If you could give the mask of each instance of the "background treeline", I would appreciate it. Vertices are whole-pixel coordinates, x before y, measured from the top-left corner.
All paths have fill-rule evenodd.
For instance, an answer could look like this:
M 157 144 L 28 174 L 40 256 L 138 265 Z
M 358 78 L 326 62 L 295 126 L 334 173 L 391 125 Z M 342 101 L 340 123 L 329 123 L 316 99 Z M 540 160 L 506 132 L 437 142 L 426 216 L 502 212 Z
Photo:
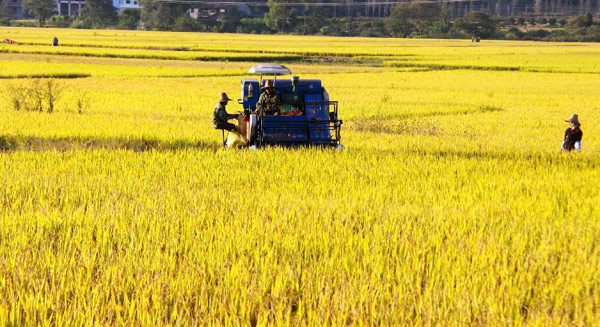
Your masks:
M 512 5 L 519 2 L 511 2 L 502 10 L 500 1 L 494 4 L 479 2 L 460 2 L 459 6 L 451 2 L 412 2 L 400 3 L 384 8 L 357 6 L 339 7 L 317 6 L 308 2 L 306 6 L 291 5 L 281 0 L 269 0 L 266 6 L 231 5 L 224 7 L 211 6 L 195 7 L 188 4 L 179 4 L 153 0 L 141 0 L 142 10 L 126 9 L 117 13 L 110 0 L 86 0 L 79 16 L 73 17 L 53 15 L 52 0 L 24 0 L 24 6 L 41 26 L 48 23 L 57 27 L 90 28 L 105 28 L 213 32 L 269 34 L 276 33 L 341 36 L 441 38 L 482 38 L 528 40 L 571 41 L 600 41 L 600 20 L 591 13 L 567 15 L 573 7 L 567 6 L 569 2 L 553 1 L 534 1 L 531 7 Z M 0 7 L 0 24 L 11 24 L 11 12 Z M 585 9 L 598 10 L 597 0 L 577 1 Z M 561 15 L 544 15 L 545 12 L 555 12 L 557 7 Z M 519 12 L 515 15 L 500 15 L 502 11 L 506 14 Z

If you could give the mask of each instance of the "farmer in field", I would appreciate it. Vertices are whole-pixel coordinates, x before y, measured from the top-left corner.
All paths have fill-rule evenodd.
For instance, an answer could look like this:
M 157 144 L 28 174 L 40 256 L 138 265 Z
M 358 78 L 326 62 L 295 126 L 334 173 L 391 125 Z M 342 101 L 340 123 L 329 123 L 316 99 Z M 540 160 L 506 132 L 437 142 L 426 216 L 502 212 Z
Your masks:
M 52 41 L 52 46 L 57 46 L 59 45 L 58 41 L 59 42 L 57 37 L 55 36 Z
M 279 102 L 280 104 L 279 98 L 275 93 L 274 88 L 274 84 L 272 80 L 267 80 L 264 88 L 261 89 L 265 92 L 261 93 L 261 94 L 257 103 L 257 114 L 261 114 L 262 111 L 266 115 L 272 115 L 277 114 L 279 110 L 278 108 Z
M 581 146 L 582 134 L 583 134 L 580 128 L 580 123 L 578 119 L 578 114 L 573 114 L 572 116 L 564 121 L 569 122 L 570 127 L 566 129 L 563 142 L 561 148 L 561 150 L 570 152 L 574 150 L 578 152 L 581 151 Z
M 228 120 L 238 118 L 239 114 L 228 114 L 226 110 L 226 106 L 231 99 L 230 99 L 224 91 L 221 95 L 219 102 L 214 109 L 214 115 L 212 123 L 215 129 L 220 129 L 230 131 L 237 131 L 236 125 L 228 122 Z

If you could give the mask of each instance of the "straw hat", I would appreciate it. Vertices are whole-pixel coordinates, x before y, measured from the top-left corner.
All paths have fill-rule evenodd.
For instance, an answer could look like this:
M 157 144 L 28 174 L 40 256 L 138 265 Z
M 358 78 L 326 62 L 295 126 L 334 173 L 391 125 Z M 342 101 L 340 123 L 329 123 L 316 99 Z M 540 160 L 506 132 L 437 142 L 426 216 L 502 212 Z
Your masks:
M 229 98 L 225 92 L 223 92 L 222 94 L 221 92 L 221 96 L 219 102 L 227 102 L 233 100 Z
M 580 124 L 579 119 L 578 121 L 578 116 L 577 114 L 573 114 L 573 115 L 564 121 L 572 123 L 575 125 L 579 126 Z
M 267 89 L 271 89 L 274 88 L 274 84 L 273 80 L 266 80 L 265 86 L 261 89 L 263 90 Z

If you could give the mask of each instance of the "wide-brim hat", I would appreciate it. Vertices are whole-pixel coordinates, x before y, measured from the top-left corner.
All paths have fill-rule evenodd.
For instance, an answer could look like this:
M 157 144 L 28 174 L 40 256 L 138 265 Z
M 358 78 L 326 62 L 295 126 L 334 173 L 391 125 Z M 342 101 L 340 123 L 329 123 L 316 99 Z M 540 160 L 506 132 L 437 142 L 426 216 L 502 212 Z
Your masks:
M 267 80 L 266 79 L 265 86 L 260 89 L 262 90 L 270 89 L 274 88 L 274 84 L 273 80 Z
M 578 119 L 578 115 L 577 114 L 573 114 L 573 115 L 564 121 L 572 123 L 575 125 L 580 125 L 580 123 Z
M 222 102 L 231 101 L 233 100 L 229 98 L 225 92 L 224 92 L 220 94 L 222 95 L 221 96 L 219 101 Z

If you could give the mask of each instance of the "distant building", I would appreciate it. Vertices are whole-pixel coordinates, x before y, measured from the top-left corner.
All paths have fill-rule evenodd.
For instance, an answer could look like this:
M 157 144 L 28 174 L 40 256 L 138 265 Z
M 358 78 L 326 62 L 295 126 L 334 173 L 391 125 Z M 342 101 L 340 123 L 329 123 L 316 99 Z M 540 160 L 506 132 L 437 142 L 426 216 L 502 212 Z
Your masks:
M 0 6 L 7 6 L 14 13 L 15 17 L 19 18 L 24 17 L 25 13 L 22 7 L 22 0 L 0 0 Z
M 58 14 L 66 16 L 79 16 L 81 10 L 85 4 L 85 0 L 55 0 Z M 141 9 L 141 7 L 138 0 L 112 0 L 113 7 L 119 12 L 123 11 L 125 9 Z M 0 1 L 8 1 L 6 0 L 0 0 Z M 22 0 L 15 0 L 20 2 Z M 14 0 L 7 0 L 10 1 L 16 1 Z
M 115 7 L 118 12 L 120 12 L 126 9 L 140 9 L 142 8 L 138 0 L 112 0 L 113 6 L 114 7 Z
M 80 12 L 84 5 L 84 0 L 55 0 L 58 14 L 60 15 L 67 16 L 79 16 Z
M 226 8 L 231 8 L 230 6 L 226 7 L 221 6 L 217 4 L 207 4 L 203 3 L 202 9 L 197 7 L 192 7 L 187 11 L 191 17 L 195 19 L 217 17 L 223 15 L 228 11 Z M 234 7 L 244 16 L 248 17 L 251 16 L 251 10 L 249 6 L 245 4 L 241 4 Z

